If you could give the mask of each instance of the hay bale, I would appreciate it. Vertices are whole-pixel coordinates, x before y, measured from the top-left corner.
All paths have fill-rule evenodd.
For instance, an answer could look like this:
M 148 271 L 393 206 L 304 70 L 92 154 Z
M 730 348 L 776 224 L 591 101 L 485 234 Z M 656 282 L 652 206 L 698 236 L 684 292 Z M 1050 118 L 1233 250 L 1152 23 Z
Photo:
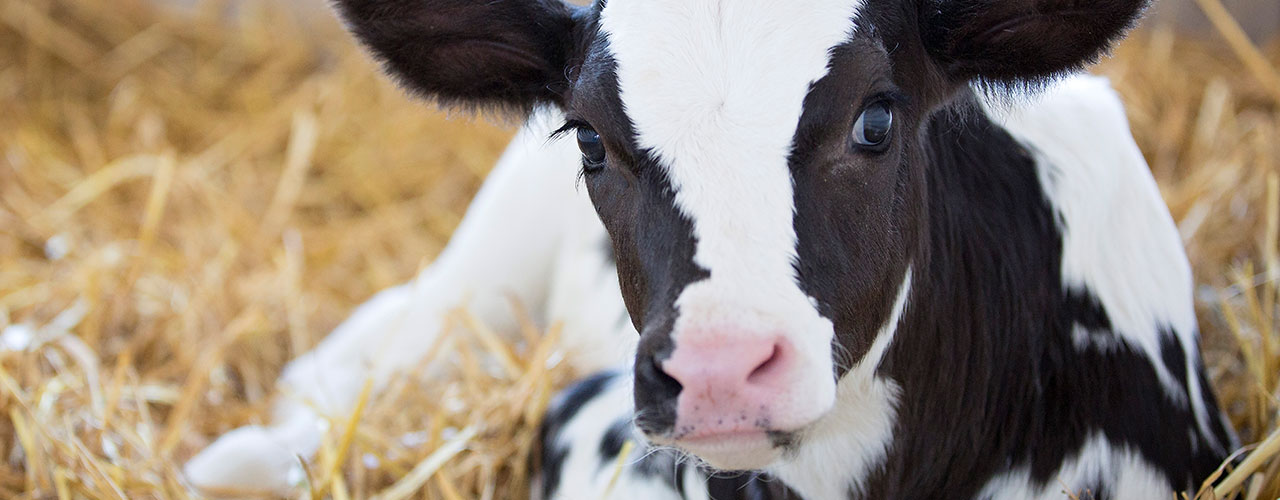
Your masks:
M 145 0 L 27 0 L 0 3 L 0 173 L 0 461 L 0 498 L 190 498 L 177 465 L 222 432 L 263 419 L 274 382 L 286 360 L 310 348 L 364 298 L 409 277 L 440 250 L 512 129 L 450 117 L 409 101 L 385 80 L 328 15 L 253 3 L 201 2 L 193 12 L 176 13 Z M 1183 233 L 1202 291 L 1199 301 L 1207 362 L 1227 409 L 1249 443 L 1275 436 L 1280 343 L 1276 321 L 1280 203 L 1275 181 L 1280 154 L 1280 95 L 1216 46 L 1153 30 L 1132 36 L 1102 68 L 1125 94 L 1136 133 Z M 439 349 L 454 352 L 461 368 L 457 379 L 429 381 L 410 373 L 382 394 L 366 394 L 354 415 L 333 415 L 324 448 L 304 479 L 310 497 L 366 498 L 377 493 L 434 498 L 523 498 L 537 421 L 550 393 L 573 376 L 554 362 L 555 334 L 524 325 L 524 342 L 513 350 L 517 369 L 493 372 L 479 368 L 487 349 L 470 327 L 451 327 Z M 1280 495 L 1274 448 L 1227 480 L 1256 499 Z M 1280 52 L 1267 51 L 1273 68 Z

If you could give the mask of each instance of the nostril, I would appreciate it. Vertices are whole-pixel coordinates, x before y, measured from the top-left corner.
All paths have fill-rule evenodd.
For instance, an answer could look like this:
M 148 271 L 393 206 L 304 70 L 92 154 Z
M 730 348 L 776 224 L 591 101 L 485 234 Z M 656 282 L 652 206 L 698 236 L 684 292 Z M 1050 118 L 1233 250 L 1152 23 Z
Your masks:
M 655 357 L 649 357 L 646 362 L 642 363 L 639 370 L 640 379 L 652 385 L 655 385 L 656 392 L 671 397 L 675 397 L 681 390 L 683 386 L 678 380 L 670 375 L 663 367 L 661 362 Z
M 747 378 L 747 384 L 754 385 L 765 383 L 782 370 L 784 357 L 783 348 L 781 343 L 775 343 L 769 357 L 751 371 Z
M 682 385 L 662 369 L 662 362 L 655 356 L 642 354 L 636 361 L 634 371 L 635 377 L 634 381 L 635 387 L 633 394 L 637 412 L 636 425 L 647 434 L 662 434 L 671 430 L 676 422 L 677 401 L 682 389 Z

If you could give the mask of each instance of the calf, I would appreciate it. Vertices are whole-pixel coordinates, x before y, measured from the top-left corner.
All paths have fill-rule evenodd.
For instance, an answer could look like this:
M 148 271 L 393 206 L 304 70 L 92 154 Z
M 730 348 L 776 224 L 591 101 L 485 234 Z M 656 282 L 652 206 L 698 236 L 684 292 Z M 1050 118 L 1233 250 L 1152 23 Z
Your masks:
M 318 349 L 291 364 L 281 383 L 325 409 L 346 409 L 368 370 L 381 382 L 422 355 L 443 310 L 472 295 L 472 308 L 502 325 L 502 290 L 569 322 L 567 349 L 578 368 L 619 367 L 571 388 L 552 406 L 543 434 L 541 495 L 554 498 L 926 498 L 1062 498 L 1064 490 L 1095 498 L 1161 498 L 1194 490 L 1236 444 L 1205 378 L 1198 347 L 1189 268 L 1171 219 L 1131 137 L 1119 101 L 1103 79 L 1071 75 L 1121 36 L 1144 8 L 1144 0 L 615 0 L 578 8 L 552 0 L 337 0 L 349 27 L 409 89 L 442 103 L 526 113 L 546 108 L 516 139 L 444 254 L 416 283 L 378 296 Z M 224 486 L 253 471 L 257 486 L 278 487 L 291 454 L 313 452 L 317 441 L 312 406 L 283 402 L 274 427 L 236 430 L 191 462 L 187 472 L 198 485 Z M 642 444 L 616 477 L 612 464 L 629 439 Z M 575 173 L 586 194 L 573 190 Z

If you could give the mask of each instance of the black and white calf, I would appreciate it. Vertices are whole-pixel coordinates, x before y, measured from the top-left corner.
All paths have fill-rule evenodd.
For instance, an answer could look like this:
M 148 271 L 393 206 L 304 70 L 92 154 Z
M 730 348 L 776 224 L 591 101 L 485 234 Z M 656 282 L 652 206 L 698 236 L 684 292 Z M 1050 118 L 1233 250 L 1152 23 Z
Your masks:
M 1099 499 L 1166 498 L 1199 485 L 1235 444 L 1205 377 L 1197 343 L 1191 276 L 1177 232 L 1128 130 L 1119 100 L 1103 79 L 1069 74 L 1101 53 L 1135 21 L 1145 0 L 606 0 L 581 8 L 550 0 L 337 0 L 348 25 L 408 88 L 445 104 L 540 112 L 521 133 L 486 184 L 444 255 L 413 283 L 376 296 L 316 350 L 291 364 L 281 384 L 313 405 L 283 400 L 273 427 L 239 429 L 213 445 L 187 467 L 193 482 L 203 486 L 284 487 L 293 455 L 315 451 L 317 436 L 315 410 L 342 412 L 370 374 L 381 383 L 422 357 L 445 311 L 463 302 L 499 326 L 511 322 L 504 295 L 512 292 L 553 319 L 567 320 L 566 353 L 579 369 L 617 368 L 567 389 L 547 415 L 540 494 L 552 498 L 601 498 L 626 440 L 642 443 L 609 493 L 613 498 L 1064 498 L 1064 490 Z

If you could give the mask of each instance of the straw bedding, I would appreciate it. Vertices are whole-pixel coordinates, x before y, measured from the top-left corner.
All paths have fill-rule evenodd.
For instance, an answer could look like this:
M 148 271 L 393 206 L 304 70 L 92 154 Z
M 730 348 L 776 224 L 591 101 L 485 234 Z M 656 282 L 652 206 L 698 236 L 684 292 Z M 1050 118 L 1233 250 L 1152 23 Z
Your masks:
M 513 129 L 449 116 L 410 101 L 384 80 L 327 15 L 282 12 L 248 1 L 234 8 L 210 0 L 180 14 L 141 0 L 13 0 L 0 3 L 0 492 L 0 498 L 195 498 L 181 480 L 179 464 L 221 432 L 265 418 L 274 380 L 287 360 L 313 346 L 356 305 L 376 291 L 410 278 L 439 251 Z M 1239 470 L 1219 476 L 1219 493 L 1254 499 L 1280 496 L 1280 440 L 1276 430 L 1280 380 L 1280 256 L 1280 106 L 1279 47 L 1259 53 L 1246 42 L 1194 42 L 1155 28 L 1133 35 L 1098 71 L 1111 76 L 1127 100 L 1132 124 L 1182 232 L 1195 270 L 1208 365 L 1226 407 L 1249 447 Z M 541 410 L 552 391 L 574 376 L 556 362 L 556 332 L 525 325 L 515 346 L 493 342 L 494 332 L 458 310 L 434 353 L 447 352 L 460 369 L 450 380 L 428 380 L 410 372 L 388 390 L 364 396 L 353 415 L 332 415 L 322 452 L 299 479 L 299 496 L 312 498 L 523 498 L 529 481 L 527 460 Z

